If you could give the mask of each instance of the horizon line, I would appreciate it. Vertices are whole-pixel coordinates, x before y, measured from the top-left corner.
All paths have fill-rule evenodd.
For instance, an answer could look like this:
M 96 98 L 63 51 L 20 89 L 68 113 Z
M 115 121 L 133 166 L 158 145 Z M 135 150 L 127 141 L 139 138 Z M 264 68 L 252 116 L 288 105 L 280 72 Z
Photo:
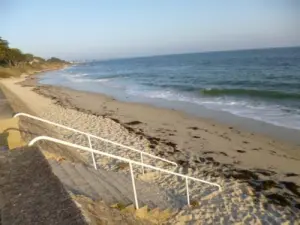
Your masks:
M 90 59 L 85 59 L 69 60 L 72 61 L 78 61 L 82 60 L 89 61 L 108 61 L 115 60 L 132 59 L 143 58 L 160 57 L 178 55 L 193 54 L 197 54 L 216 53 L 229 52 L 248 51 L 263 50 L 272 49 L 291 48 L 300 48 L 300 45 L 295 45 L 297 46 L 279 46 L 273 47 L 253 48 L 248 48 L 234 49 L 222 50 L 218 50 L 198 51 L 192 52 L 172 53 L 163 54 L 147 55 L 134 56 L 122 57 L 110 58 L 96 59 L 98 58 Z

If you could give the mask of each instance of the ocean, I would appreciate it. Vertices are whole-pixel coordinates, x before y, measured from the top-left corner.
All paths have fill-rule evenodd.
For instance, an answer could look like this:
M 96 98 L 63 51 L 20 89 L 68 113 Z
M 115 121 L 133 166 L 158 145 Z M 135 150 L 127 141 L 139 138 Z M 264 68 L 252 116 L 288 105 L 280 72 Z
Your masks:
M 39 81 L 44 84 L 59 85 L 81 90 L 103 93 L 113 96 L 120 100 L 131 101 L 150 102 L 158 101 L 170 105 L 182 105 L 181 109 L 185 110 L 189 106 L 198 111 L 204 108 L 215 111 L 223 111 L 235 115 L 289 128 L 300 129 L 300 47 L 286 48 L 217 52 L 184 54 L 147 57 L 89 62 L 75 65 L 60 71 L 46 72 Z

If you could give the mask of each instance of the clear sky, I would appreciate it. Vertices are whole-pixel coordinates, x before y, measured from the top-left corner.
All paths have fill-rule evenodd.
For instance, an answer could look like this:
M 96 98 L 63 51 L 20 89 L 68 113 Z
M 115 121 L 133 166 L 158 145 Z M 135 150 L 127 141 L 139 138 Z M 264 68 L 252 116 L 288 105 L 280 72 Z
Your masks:
M 71 59 L 99 59 L 164 54 L 221 50 L 293 46 L 300 46 L 300 1 L 296 0 L 200 0 L 54 0 L 0 0 L 0 36 L 10 41 L 11 46 L 45 57 L 56 56 Z

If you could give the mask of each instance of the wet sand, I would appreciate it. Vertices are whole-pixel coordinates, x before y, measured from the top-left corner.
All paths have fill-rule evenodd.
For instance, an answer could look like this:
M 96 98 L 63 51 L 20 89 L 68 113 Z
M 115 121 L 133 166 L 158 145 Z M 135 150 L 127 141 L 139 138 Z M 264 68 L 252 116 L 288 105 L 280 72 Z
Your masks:
M 279 141 L 254 133 L 240 130 L 235 127 L 222 124 L 212 120 L 189 115 L 179 111 L 151 106 L 145 104 L 122 102 L 104 95 L 45 85 L 38 85 L 35 77 L 27 79 L 9 79 L 1 81 L 2 85 L 21 98 L 25 104 L 39 115 L 55 121 L 68 123 L 76 128 L 98 134 L 115 141 L 141 149 L 177 162 L 184 168 L 195 170 L 201 170 L 201 176 L 218 177 L 237 180 L 247 183 L 256 193 L 263 193 L 270 202 L 283 206 L 292 206 L 300 209 L 300 147 L 292 144 Z M 59 117 L 61 111 L 68 120 Z
M 258 168 L 260 169 L 273 170 L 278 173 L 286 174 L 284 173 L 300 172 L 300 147 L 292 144 L 285 143 L 257 134 L 250 132 L 242 131 L 232 126 L 221 124 L 211 120 L 189 115 L 182 112 L 170 109 L 166 109 L 138 103 L 121 102 L 109 96 L 81 91 L 74 90 L 67 88 L 44 85 L 37 85 L 36 79 L 30 79 L 19 84 L 24 86 L 33 87 L 35 92 L 53 100 L 59 105 L 87 113 L 112 119 L 137 135 L 148 136 L 153 139 L 153 146 L 149 146 L 155 149 L 155 142 L 160 142 L 164 143 L 170 147 L 192 155 L 210 156 L 216 161 L 222 163 L 235 164 L 238 168 L 251 169 Z

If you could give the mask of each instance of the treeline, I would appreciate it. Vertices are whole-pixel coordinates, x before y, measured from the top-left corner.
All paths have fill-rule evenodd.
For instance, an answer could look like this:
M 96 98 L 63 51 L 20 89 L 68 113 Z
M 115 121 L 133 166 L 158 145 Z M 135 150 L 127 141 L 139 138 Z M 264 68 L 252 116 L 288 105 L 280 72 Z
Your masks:
M 51 59 L 46 60 L 40 57 L 34 56 L 33 54 L 27 53 L 23 53 L 20 49 L 16 48 L 10 48 L 9 46 L 9 42 L 0 37 L 0 66 L 5 67 L 18 67 L 22 66 L 26 64 L 41 63 L 47 63 L 45 62 L 54 63 L 67 63 L 67 62 L 58 58 L 54 57 L 50 58 Z
M 8 41 L 0 37 L 0 78 L 5 78 L 15 76 L 19 76 L 23 74 L 28 74 L 26 75 L 34 74 L 38 72 L 53 69 L 59 69 L 68 64 L 68 62 L 55 57 L 48 59 L 47 60 L 29 53 L 23 53 L 20 49 L 14 48 L 9 47 Z

